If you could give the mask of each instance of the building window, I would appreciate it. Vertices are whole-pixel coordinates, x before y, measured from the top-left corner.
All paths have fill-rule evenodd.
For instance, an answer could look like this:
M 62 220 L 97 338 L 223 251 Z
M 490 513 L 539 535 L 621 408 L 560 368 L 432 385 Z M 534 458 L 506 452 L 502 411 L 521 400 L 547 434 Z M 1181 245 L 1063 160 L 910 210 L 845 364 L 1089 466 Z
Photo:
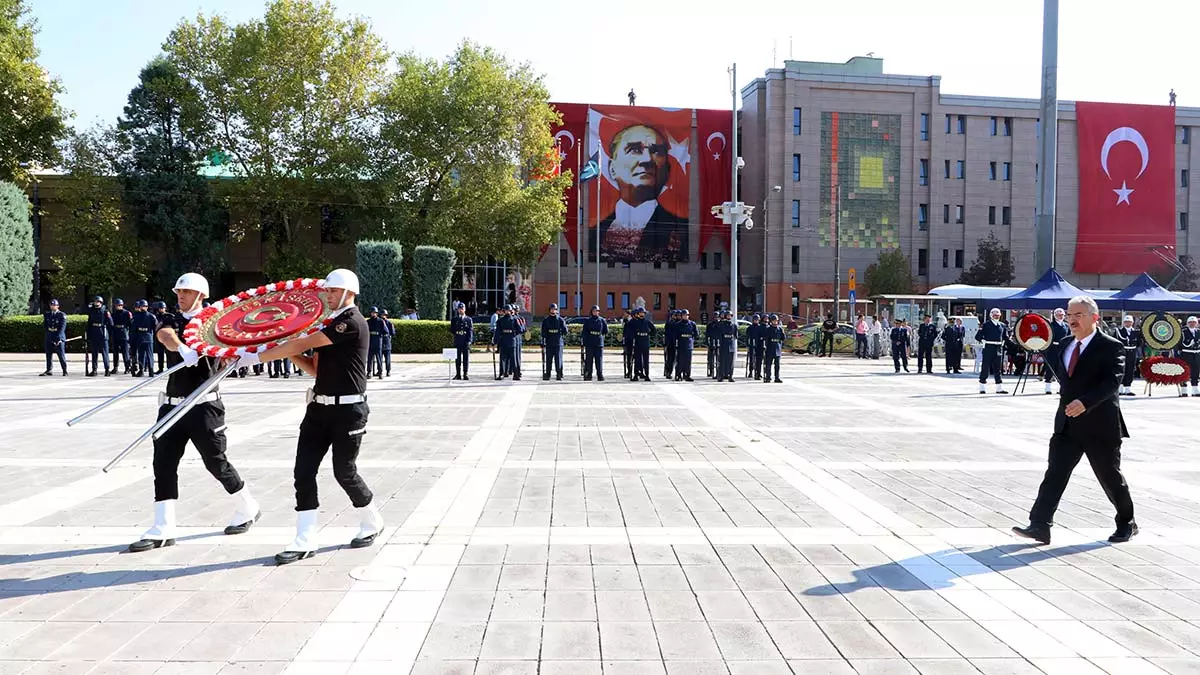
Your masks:
M 661 292 L 654 292 L 652 296 L 653 310 L 661 310 Z
M 943 220 L 944 224 L 948 224 L 950 221 L 950 204 L 943 204 Z
M 929 114 L 925 113 L 921 113 L 920 118 L 920 140 L 925 141 L 929 140 Z
M 606 292 L 606 306 L 608 310 L 614 309 L 615 297 L 613 292 Z
M 955 267 L 959 269 L 963 268 L 964 264 L 964 250 L 960 249 L 955 251 Z
M 1190 127 L 1184 126 L 1181 129 L 1181 144 L 1190 144 Z
M 963 224 L 965 219 L 964 216 L 964 205 L 956 205 L 955 210 L 955 220 L 956 224 Z
M 942 262 L 942 267 L 945 269 L 949 267 L 949 249 L 943 249 Z
M 708 256 L 707 252 L 700 253 L 699 261 L 700 269 L 708 269 Z
M 630 294 L 627 292 L 621 292 L 621 309 L 630 309 Z
M 950 160 L 944 160 L 944 179 L 950 179 L 951 175 L 951 164 Z
M 919 204 L 918 215 L 918 223 L 920 231 L 928 231 L 928 225 L 929 209 L 928 204 Z
M 1189 169 L 1182 169 L 1180 173 L 1180 181 L 1181 187 L 1185 188 L 1189 186 Z
M 1002 179 L 1005 181 L 1010 181 L 1012 177 L 1011 166 L 1011 162 L 1003 162 L 1003 168 Z
M 952 115 L 947 114 L 945 117 L 945 133 L 949 135 L 952 131 Z
M 988 206 L 988 225 L 996 225 L 996 206 Z
M 993 115 L 990 119 L 990 136 L 998 136 L 999 125 L 998 118 Z
M 1009 117 L 1005 117 L 1003 121 L 1003 126 L 1002 128 L 1003 136 L 1011 136 L 1012 132 L 1013 118 Z
M 720 309 L 722 305 L 722 293 L 714 293 L 714 309 Z
M 799 182 L 801 175 L 801 154 L 793 154 L 792 168 L 793 178 L 793 182 Z
M 800 268 L 800 247 L 794 244 L 791 248 L 791 274 L 799 274 Z
M 956 179 L 965 179 L 965 160 L 957 160 L 956 165 Z
M 703 311 L 707 310 L 707 305 L 708 297 L 707 293 L 701 293 L 699 296 L 699 305 L 698 310 Z
M 714 270 L 722 270 L 722 252 L 714 252 L 713 256 Z
M 653 264 L 653 269 L 661 269 L 662 265 L 661 261 L 655 261 Z
M 560 292 L 558 300 L 559 307 L 564 310 L 568 308 L 567 299 L 568 301 L 568 296 L 566 292 Z
M 559 267 L 568 267 L 569 261 L 569 253 L 567 249 L 559 249 Z
M 928 276 L 929 272 L 928 268 L 929 262 L 928 249 L 922 248 L 918 250 L 918 276 Z
M 1011 225 L 1011 206 L 1003 206 L 1002 209 L 1002 225 Z
M 1179 212 L 1179 229 L 1182 231 L 1188 231 L 1188 212 Z
M 997 178 L 997 163 L 993 161 L 989 163 L 989 180 L 995 181 Z
M 929 163 L 929 159 L 921 159 L 919 167 L 919 184 L 923 186 L 928 185 Z
M 793 227 L 800 227 L 800 200 L 792 200 L 791 213 L 791 221 Z
M 793 109 L 793 135 L 801 135 L 802 129 L 802 108 L 797 107 Z
M 669 309 L 676 309 L 677 306 L 676 293 L 672 292 L 668 294 L 668 305 Z
M 966 133 L 966 118 L 962 115 L 958 115 L 956 122 L 956 128 L 957 134 L 961 135 Z

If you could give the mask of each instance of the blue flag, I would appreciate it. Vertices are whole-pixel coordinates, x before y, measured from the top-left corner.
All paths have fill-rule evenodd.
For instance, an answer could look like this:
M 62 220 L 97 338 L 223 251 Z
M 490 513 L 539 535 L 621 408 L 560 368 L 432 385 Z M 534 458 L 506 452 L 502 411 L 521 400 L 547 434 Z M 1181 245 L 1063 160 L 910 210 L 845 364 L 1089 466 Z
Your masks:
M 597 159 L 590 159 L 588 161 L 581 171 L 579 178 L 580 182 L 586 182 L 597 177 L 599 174 L 599 167 Z

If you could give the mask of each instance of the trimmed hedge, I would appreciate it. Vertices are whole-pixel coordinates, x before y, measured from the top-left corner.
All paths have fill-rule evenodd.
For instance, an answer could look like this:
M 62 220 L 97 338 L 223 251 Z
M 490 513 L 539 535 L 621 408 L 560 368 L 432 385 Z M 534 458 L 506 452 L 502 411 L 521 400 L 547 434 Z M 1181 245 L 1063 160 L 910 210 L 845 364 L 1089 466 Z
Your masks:
M 401 298 L 402 286 L 402 247 L 398 242 L 392 241 L 364 240 L 356 243 L 356 271 L 359 277 L 361 291 L 358 298 L 360 309 L 376 306 L 394 313 L 400 313 L 405 307 Z
M 413 251 L 412 268 L 415 287 L 415 301 L 418 315 L 433 320 L 447 319 L 447 297 L 456 259 L 455 250 L 442 247 L 422 245 L 416 247 Z
M 42 316 L 21 315 L 0 318 L 0 352 L 42 353 L 44 349 L 44 329 Z M 68 324 L 66 334 L 68 338 L 85 335 L 88 319 L 87 315 L 67 315 Z M 67 352 L 72 353 L 82 353 L 84 349 L 84 340 L 75 340 L 67 343 Z
M 33 245 L 33 232 L 30 217 L 30 204 L 23 191 L 12 183 L 0 181 L 0 316 L 16 316 L 28 311 L 29 299 L 34 285 L 32 272 L 35 256 Z

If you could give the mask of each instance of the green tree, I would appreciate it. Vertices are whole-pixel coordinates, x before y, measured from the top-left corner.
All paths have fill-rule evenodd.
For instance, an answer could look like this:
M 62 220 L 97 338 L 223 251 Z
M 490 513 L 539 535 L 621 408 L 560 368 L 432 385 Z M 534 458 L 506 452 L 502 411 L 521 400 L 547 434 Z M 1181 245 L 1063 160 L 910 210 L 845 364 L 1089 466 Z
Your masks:
M 388 53 L 365 19 L 338 19 L 330 0 L 270 0 L 264 15 L 233 26 L 220 16 L 202 16 L 179 24 L 162 47 L 195 94 L 203 124 L 212 130 L 212 147 L 228 160 L 227 169 L 242 179 L 231 186 L 233 200 L 259 205 L 261 211 L 239 227 L 264 228 L 267 241 L 273 243 L 272 267 L 284 268 L 303 232 L 320 220 L 320 207 L 332 192 L 354 197 L 370 189 L 367 173 L 367 148 L 375 141 L 371 115 L 376 96 L 384 80 Z
M 551 125 L 558 115 L 548 104 L 548 92 L 541 78 L 527 64 L 515 65 L 490 49 L 465 41 L 446 62 L 407 54 L 399 58 L 396 71 L 384 89 L 377 111 L 379 142 L 372 146 L 373 175 L 378 177 L 383 198 L 395 208 L 404 246 L 431 244 L 453 248 L 461 259 L 506 258 L 521 265 L 536 260 L 542 246 L 557 236 L 565 206 L 561 195 L 572 182 L 569 174 L 536 182 L 526 179 L 552 149 Z
M 26 17 L 28 11 L 23 0 L 0 0 L 0 180 L 23 181 L 28 178 L 28 169 L 21 164 L 52 166 L 58 163 L 60 154 L 57 143 L 66 136 L 66 114 L 55 98 L 64 90 L 59 82 L 37 64 L 38 51 L 34 39 L 37 32 L 36 22 Z
M 0 317 L 22 314 L 27 311 L 33 286 L 32 275 L 35 254 L 32 241 L 32 227 L 30 219 L 30 204 L 24 192 L 12 183 L 0 182 Z
M 402 294 L 402 247 L 397 241 L 360 240 L 356 245 L 356 269 L 360 282 L 359 303 L 361 307 L 377 306 L 397 313 L 403 307 Z
M 413 253 L 413 273 L 415 285 L 416 308 L 420 317 L 433 320 L 442 320 L 447 318 L 447 296 L 456 260 L 455 251 L 444 247 L 426 246 L 417 246 Z
M 864 284 L 866 288 L 866 296 L 886 294 L 911 294 L 914 290 L 914 281 L 909 261 L 899 248 L 883 250 L 879 255 L 877 262 L 868 266 L 864 274 Z
M 1188 255 L 1179 255 L 1178 260 L 1178 265 L 1163 264 L 1148 272 L 1155 281 L 1165 288 L 1183 290 L 1183 291 L 1200 289 L 1200 277 L 1193 257 Z
M 977 255 L 969 267 L 960 276 L 959 283 L 980 286 L 1007 286 L 1015 277 L 1014 267 L 1010 250 L 995 236 L 994 232 L 990 232 L 986 238 L 978 240 L 978 248 Z

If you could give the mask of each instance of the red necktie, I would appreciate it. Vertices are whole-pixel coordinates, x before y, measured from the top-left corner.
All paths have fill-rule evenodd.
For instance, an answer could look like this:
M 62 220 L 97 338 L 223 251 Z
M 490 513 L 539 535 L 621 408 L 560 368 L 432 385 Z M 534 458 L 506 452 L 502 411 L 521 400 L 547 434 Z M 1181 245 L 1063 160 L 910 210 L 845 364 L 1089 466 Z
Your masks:
M 1078 360 L 1082 350 L 1082 342 L 1076 341 L 1076 346 L 1069 360 L 1067 371 L 1068 377 L 1072 377 Z

